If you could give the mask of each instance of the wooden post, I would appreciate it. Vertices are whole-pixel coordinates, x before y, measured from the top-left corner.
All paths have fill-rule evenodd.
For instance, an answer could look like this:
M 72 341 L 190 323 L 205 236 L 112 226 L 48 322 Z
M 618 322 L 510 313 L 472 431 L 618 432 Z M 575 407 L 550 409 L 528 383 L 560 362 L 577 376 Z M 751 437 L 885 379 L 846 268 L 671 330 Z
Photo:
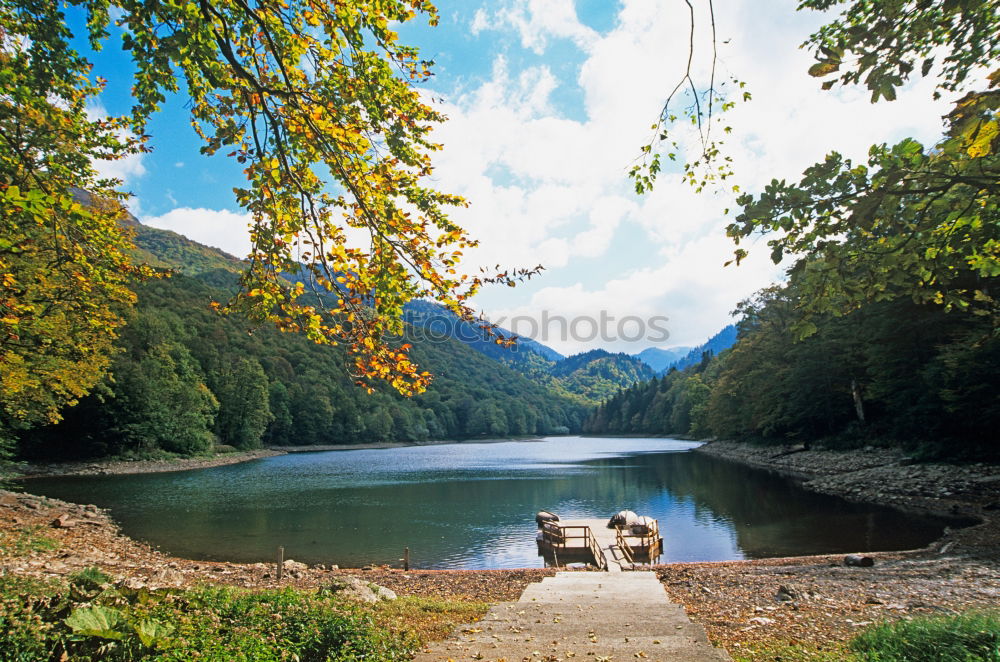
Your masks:
M 408 571 L 410 566 L 410 552 L 409 547 L 404 547 L 403 567 L 404 571 Z
M 284 553 L 284 547 L 280 546 L 278 549 L 277 570 L 277 579 L 280 583 L 283 577 Z

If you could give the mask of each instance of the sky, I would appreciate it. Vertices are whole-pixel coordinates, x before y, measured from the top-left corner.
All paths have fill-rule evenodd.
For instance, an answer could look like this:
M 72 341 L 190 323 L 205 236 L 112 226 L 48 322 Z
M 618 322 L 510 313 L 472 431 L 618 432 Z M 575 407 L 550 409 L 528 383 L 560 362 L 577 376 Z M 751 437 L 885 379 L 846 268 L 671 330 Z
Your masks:
M 472 204 L 451 214 L 481 245 L 466 255 L 466 272 L 485 265 L 546 268 L 541 276 L 515 288 L 486 288 L 474 301 L 493 321 L 568 354 L 597 348 L 634 353 L 646 348 L 699 345 L 729 322 L 736 303 L 781 278 L 785 265 L 773 266 L 763 242 L 749 245 L 750 257 L 739 266 L 723 267 L 735 248 L 723 230 L 732 219 L 735 195 L 717 188 L 697 194 L 675 171 L 662 173 L 653 192 L 639 197 L 627 175 L 687 57 L 688 6 L 681 0 L 438 0 L 440 26 L 404 25 L 401 37 L 436 62 L 434 78 L 421 89 L 450 118 L 432 134 L 445 147 L 435 155 L 434 186 L 466 197 Z M 795 0 L 715 0 L 720 74 L 745 81 L 754 98 L 725 116 L 732 130 L 723 147 L 734 161 L 735 182 L 744 191 L 757 192 L 773 178 L 793 180 L 832 149 L 864 162 L 869 145 L 912 137 L 929 144 L 940 136 L 950 99 L 932 100 L 933 78 L 913 82 L 891 103 L 869 104 L 869 94 L 860 87 L 821 91 L 819 82 L 806 74 L 812 57 L 798 46 L 830 15 L 795 11 Z M 202 157 L 199 140 L 189 126 L 183 97 L 174 97 L 148 126 L 153 152 L 102 167 L 123 179 L 133 196 L 130 206 L 142 223 L 175 231 L 241 257 L 248 251 L 247 217 L 237 206 L 231 189 L 242 181 L 239 166 L 222 156 Z M 112 45 L 94 57 L 97 71 L 113 81 L 92 111 L 118 113 L 128 110 L 128 85 L 103 72 L 128 72 L 127 58 Z M 698 30 L 696 51 L 707 54 L 707 33 Z M 696 77 L 705 76 L 706 61 L 695 61 Z

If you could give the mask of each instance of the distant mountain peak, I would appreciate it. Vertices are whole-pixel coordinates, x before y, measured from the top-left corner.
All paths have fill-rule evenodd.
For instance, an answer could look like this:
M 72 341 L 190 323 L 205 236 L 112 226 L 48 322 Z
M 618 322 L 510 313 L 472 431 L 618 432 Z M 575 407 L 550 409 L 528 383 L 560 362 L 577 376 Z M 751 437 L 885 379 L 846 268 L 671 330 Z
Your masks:
M 717 354 L 727 349 L 736 343 L 737 335 L 737 327 L 732 323 L 719 331 L 703 344 L 689 350 L 684 356 L 669 363 L 658 372 L 664 374 L 673 368 L 680 370 L 700 362 L 705 352 Z
M 647 364 L 654 370 L 659 372 L 665 369 L 674 362 L 684 357 L 691 349 L 691 347 L 679 347 L 665 348 L 651 347 L 633 355 L 633 356 Z

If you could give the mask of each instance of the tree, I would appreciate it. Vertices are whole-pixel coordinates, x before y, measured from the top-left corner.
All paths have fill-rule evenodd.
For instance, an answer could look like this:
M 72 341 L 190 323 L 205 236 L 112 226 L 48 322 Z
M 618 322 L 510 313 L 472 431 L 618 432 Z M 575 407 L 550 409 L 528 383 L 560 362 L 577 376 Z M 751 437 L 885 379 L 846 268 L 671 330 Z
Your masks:
M 117 429 L 123 440 L 123 447 L 129 449 L 161 449 L 182 454 L 192 454 L 211 451 L 214 439 L 212 430 L 219 403 L 204 383 L 194 360 L 184 346 L 174 343 L 163 343 L 152 346 L 137 363 L 123 363 L 116 373 L 114 409 Z
M 948 135 L 930 150 L 909 138 L 893 146 L 873 145 L 867 166 L 853 164 L 834 152 L 823 162 L 808 169 L 798 184 L 773 181 L 759 197 L 744 195 L 738 201 L 744 209 L 727 231 L 737 241 L 756 232 L 768 234 L 774 262 L 788 255 L 800 258 L 792 270 L 799 272 L 806 316 L 798 331 L 803 336 L 815 330 L 808 314 L 820 312 L 845 313 L 868 301 L 888 300 L 900 296 L 997 317 L 1000 310 L 995 293 L 996 276 L 1000 276 L 1000 88 L 1000 68 L 991 73 L 989 89 L 970 92 L 960 99 L 948 117 Z M 862 1 L 807 0 L 801 6 L 821 10 L 847 3 L 844 13 L 811 36 L 808 42 L 818 60 L 808 73 L 826 79 L 822 87 L 863 82 L 872 92 L 872 101 L 896 99 L 895 91 L 918 69 L 926 77 L 940 60 L 939 90 L 957 92 L 969 87 L 970 74 L 998 64 L 1000 19 L 993 1 L 952 2 L 945 0 L 914 3 Z M 737 262 L 746 253 L 737 249 Z
M 947 136 L 929 149 L 912 140 L 871 147 L 868 165 L 855 165 L 835 152 L 806 171 L 802 180 L 793 184 L 775 180 L 759 196 L 744 194 L 737 200 L 743 209 L 726 231 L 738 243 L 756 233 L 767 235 L 775 263 L 791 257 L 801 282 L 803 317 L 795 330 L 802 337 L 816 330 L 811 317 L 827 312 L 843 314 L 865 303 L 903 296 L 997 317 L 995 280 L 1000 274 L 1000 220 L 998 216 L 1000 129 L 1000 69 L 992 72 L 988 89 L 970 91 L 958 101 L 949 116 Z M 828 10 L 842 7 L 842 13 L 811 36 L 805 44 L 817 58 L 808 74 L 825 79 L 823 89 L 862 82 L 872 93 L 872 102 L 896 99 L 896 90 L 914 74 L 939 76 L 938 91 L 961 92 L 977 84 L 977 75 L 997 66 L 1000 56 L 1000 17 L 995 2 L 938 0 L 885 2 L 874 0 L 803 0 L 798 9 Z M 711 138 L 712 127 L 723 121 L 716 110 L 728 110 L 741 96 L 716 85 L 714 11 L 707 4 L 712 27 L 711 72 L 706 87 L 695 85 L 690 58 L 679 86 L 668 95 L 654 140 L 642 149 L 648 159 L 631 172 L 639 192 L 649 189 L 659 167 L 657 146 L 677 147 L 670 129 L 679 118 L 669 107 L 678 91 L 687 88 L 692 105 L 681 115 L 699 128 L 700 150 L 685 162 L 685 178 L 700 190 L 709 181 L 731 176 L 721 142 Z M 691 58 L 695 57 L 695 12 L 691 2 Z M 747 254 L 740 246 L 733 260 L 738 264 Z
M 219 403 L 219 408 L 216 420 L 216 430 L 221 442 L 242 449 L 259 448 L 268 425 L 273 418 L 269 405 L 268 380 L 260 364 L 255 358 L 239 360 L 222 374 L 216 393 Z M 287 414 L 287 399 L 285 403 Z
M 827 78 L 823 89 L 829 89 L 838 84 L 852 84 L 863 82 L 872 93 L 872 101 L 895 98 L 895 90 L 903 85 L 918 68 L 921 76 L 929 76 L 936 64 L 940 64 L 939 90 L 960 91 L 969 74 L 996 61 L 1000 55 L 1000 45 L 996 38 L 1000 28 L 1000 19 L 995 2 L 987 0 L 924 0 L 917 2 L 866 0 L 804 0 L 799 7 L 823 11 L 842 5 L 849 5 L 838 18 L 825 25 L 804 44 L 812 48 L 817 61 L 809 70 L 810 75 Z
M 489 278 L 461 276 L 456 269 L 463 249 L 475 245 L 445 212 L 463 200 L 425 186 L 431 172 L 429 131 L 443 116 L 423 102 L 415 85 L 430 77 L 430 64 L 400 42 L 393 26 L 421 14 L 434 25 L 437 11 L 427 0 L 353 0 L 333 3 L 310 0 L 193 0 L 158 4 L 131 0 L 76 0 L 93 50 L 109 44 L 111 20 L 123 29 L 121 47 L 132 53 L 134 105 L 128 117 L 88 120 L 85 106 L 101 91 L 103 80 L 91 77 L 91 64 L 70 46 L 75 35 L 60 2 L 0 0 L 0 194 L 5 199 L 0 224 L 0 336 L 6 424 L 58 417 L 58 409 L 86 392 L 107 368 L 109 343 L 122 320 L 113 307 L 130 304 L 129 278 L 148 275 L 131 261 L 127 234 L 117 225 L 121 200 L 116 181 L 99 179 L 93 162 L 120 158 L 145 150 L 147 121 L 169 95 L 185 89 L 193 125 L 204 140 L 203 153 L 224 152 L 245 166 L 246 181 L 236 199 L 253 216 L 252 247 L 239 294 L 223 308 L 305 334 L 315 342 L 350 344 L 355 378 L 365 387 L 381 378 L 406 395 L 424 390 L 429 379 L 390 338 L 400 335 L 402 305 L 415 297 L 431 297 L 470 320 L 473 314 L 463 303 L 486 281 L 513 283 L 534 271 L 504 272 Z M 88 191 L 98 203 L 85 207 L 74 199 L 73 187 Z M 370 239 L 363 245 L 351 245 L 347 229 L 362 229 Z
M 810 314 L 850 312 L 864 302 L 890 300 L 901 296 L 994 316 L 1000 314 L 995 288 L 1000 271 L 1000 164 L 996 109 L 1000 107 L 1000 89 L 969 99 L 979 109 L 961 108 L 952 114 L 952 136 L 929 150 L 909 138 L 892 147 L 873 146 L 867 168 L 832 152 L 823 163 L 810 167 L 798 184 L 774 181 L 759 196 L 745 195 L 738 200 L 745 207 L 728 231 L 737 241 L 758 232 L 773 236 L 768 242 L 776 264 L 787 254 L 799 258 L 791 271 L 799 276 L 805 295 L 800 335 L 807 335 L 815 330 Z M 957 128 L 969 111 L 975 115 L 974 130 Z
M 269 408 L 272 415 L 271 422 L 266 432 L 267 444 L 279 446 L 291 444 L 294 430 L 290 406 L 290 396 L 287 388 L 282 381 L 272 381 L 269 386 Z
M 128 281 L 150 275 L 131 263 L 127 233 L 117 225 L 120 206 L 108 180 L 100 180 L 92 166 L 93 160 L 122 158 L 143 149 L 139 141 L 122 136 L 123 120 L 89 120 L 84 107 L 100 90 L 100 85 L 87 80 L 88 64 L 66 46 L 64 26 L 39 20 L 38 14 L 5 1 L 0 8 L 0 172 L 0 431 L 59 420 L 61 408 L 78 400 L 96 384 L 110 364 L 111 344 L 123 322 L 120 310 L 134 300 Z M 99 192 L 102 198 L 84 206 L 76 186 Z

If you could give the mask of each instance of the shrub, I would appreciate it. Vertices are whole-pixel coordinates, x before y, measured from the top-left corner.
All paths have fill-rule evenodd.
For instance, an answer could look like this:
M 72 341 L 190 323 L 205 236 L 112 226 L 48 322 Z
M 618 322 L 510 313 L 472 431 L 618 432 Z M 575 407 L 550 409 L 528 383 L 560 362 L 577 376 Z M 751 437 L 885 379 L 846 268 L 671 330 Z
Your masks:
M 296 659 L 302 662 L 346 662 L 406 659 L 416 643 L 411 635 L 396 633 L 376 625 L 369 610 L 331 597 L 294 589 L 251 591 L 232 588 L 209 588 L 148 590 L 109 586 L 99 582 L 101 573 L 93 568 L 78 574 L 72 584 L 41 583 L 14 577 L 0 577 L 0 662 L 26 662 L 30 660 L 61 659 L 73 662 L 153 660 L 167 662 L 184 662 L 196 658 L 204 662 L 273 662 Z
M 952 616 L 924 617 L 873 626 L 869 628 L 851 642 L 851 648 L 865 660 L 872 662 L 1000 662 L 1000 611 L 972 611 Z

